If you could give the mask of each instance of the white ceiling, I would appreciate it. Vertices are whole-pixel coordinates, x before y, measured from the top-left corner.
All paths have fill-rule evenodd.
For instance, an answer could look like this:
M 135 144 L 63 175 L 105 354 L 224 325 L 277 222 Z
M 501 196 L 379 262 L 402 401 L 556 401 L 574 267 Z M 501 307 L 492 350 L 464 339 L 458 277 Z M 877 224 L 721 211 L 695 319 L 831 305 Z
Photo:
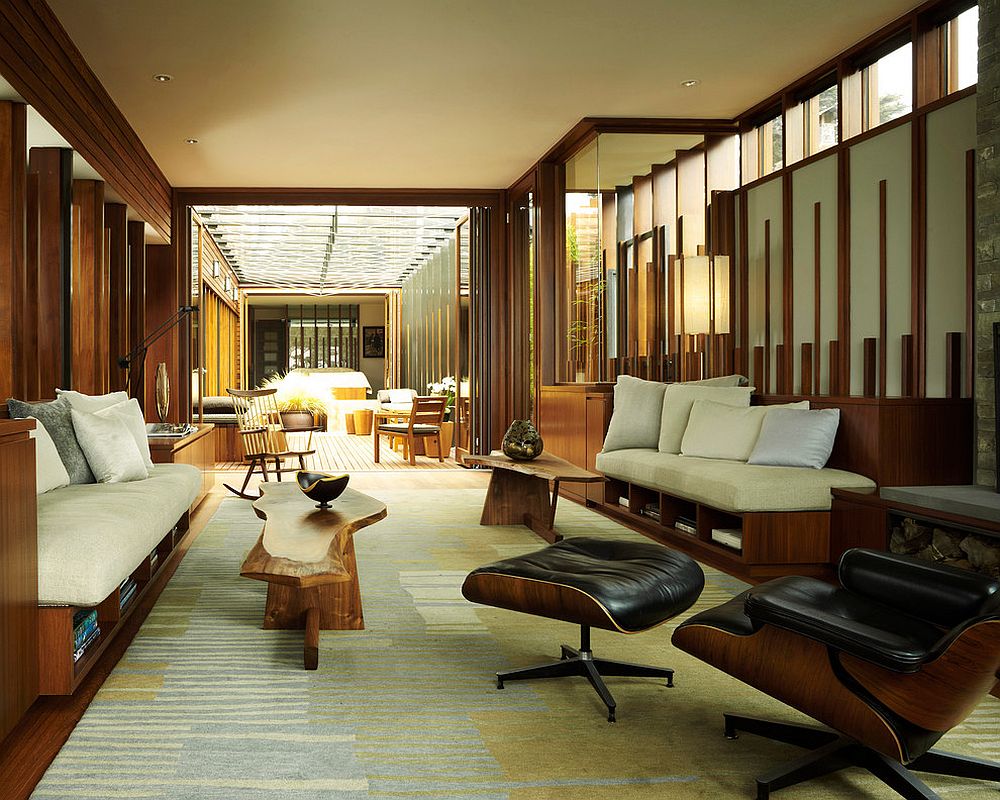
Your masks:
M 583 116 L 732 117 L 916 5 L 915 0 L 872 0 L 831 3 L 827 0 L 628 0 L 506 0 L 502 2 L 293 0 L 48 0 L 52 8 L 174 186 L 423 187 L 495 188 L 508 186 Z M 156 72 L 175 76 L 170 84 L 153 82 Z M 699 78 L 696 88 L 682 89 L 681 80 Z
M 321 292 L 339 289 L 399 287 L 453 236 L 458 221 L 468 213 L 466 208 L 381 206 L 200 206 L 194 209 L 236 272 L 241 287 L 255 286 L 305 288 Z

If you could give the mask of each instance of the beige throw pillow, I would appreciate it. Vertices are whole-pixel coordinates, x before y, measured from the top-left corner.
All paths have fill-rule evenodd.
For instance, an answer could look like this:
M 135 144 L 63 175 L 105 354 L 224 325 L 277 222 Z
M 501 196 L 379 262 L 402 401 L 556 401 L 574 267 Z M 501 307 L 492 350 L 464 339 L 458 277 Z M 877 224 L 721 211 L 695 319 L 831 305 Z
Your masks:
M 667 385 L 664 398 L 658 448 L 659 452 L 680 454 L 682 441 L 693 403 L 697 400 L 709 400 L 729 406 L 745 408 L 749 406 L 753 387 L 722 387 L 676 383 Z
M 73 409 L 89 413 L 94 413 L 108 407 L 124 402 L 129 399 L 127 393 L 123 391 L 117 391 L 102 395 L 89 395 L 72 390 L 56 389 L 57 397 L 65 398 Z
M 29 434 L 35 441 L 36 489 L 36 494 L 41 494 L 70 484 L 70 477 L 66 468 L 62 461 L 52 438 L 41 421 L 36 420 L 36 428 Z
M 688 423 L 682 439 L 681 454 L 686 456 L 739 461 L 747 461 L 758 440 L 765 418 L 772 409 L 777 407 L 803 409 L 809 409 L 809 401 L 801 401 L 780 406 L 766 406 L 736 407 L 708 400 L 696 400 L 691 409 Z
M 135 440 L 123 421 L 115 416 L 104 417 L 72 409 L 72 419 L 77 438 L 97 481 L 101 483 L 115 483 L 146 479 L 148 472 Z
M 114 417 L 122 421 L 132 436 L 142 457 L 147 470 L 151 470 L 154 466 L 151 457 L 144 415 L 137 399 L 131 398 L 124 402 L 113 405 L 96 412 L 97 416 L 106 418 Z

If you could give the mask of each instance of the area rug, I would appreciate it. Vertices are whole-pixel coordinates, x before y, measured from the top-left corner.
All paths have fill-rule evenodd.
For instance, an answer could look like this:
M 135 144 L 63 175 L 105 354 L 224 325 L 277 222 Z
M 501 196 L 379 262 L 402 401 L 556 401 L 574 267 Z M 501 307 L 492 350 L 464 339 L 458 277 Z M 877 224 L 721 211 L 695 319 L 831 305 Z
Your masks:
M 584 679 L 512 683 L 499 692 L 493 684 L 493 672 L 557 657 L 560 642 L 576 643 L 574 626 L 467 603 L 459 591 L 468 570 L 496 559 L 535 550 L 544 544 L 523 526 L 479 527 L 483 490 L 402 491 L 387 489 L 375 493 L 388 504 L 389 517 L 355 536 L 367 630 L 322 633 L 319 671 L 302 670 L 302 633 L 261 630 L 266 586 L 238 577 L 240 563 L 258 535 L 261 524 L 245 501 L 226 499 L 196 541 L 125 655 L 40 783 L 33 798 L 162 798 L 194 800 L 409 798 L 468 800 L 649 800 L 667 798 L 736 798 L 753 796 L 753 776 L 802 752 L 747 735 L 729 742 L 722 735 L 723 710 L 801 722 L 797 713 L 670 647 L 671 624 L 633 637 L 595 630 L 593 647 L 605 656 L 675 667 L 675 689 L 652 680 L 613 678 L 608 681 L 618 703 L 618 723 L 607 724 L 603 706 Z M 1000 757 L 1000 703 L 990 697 L 965 725 L 945 737 L 943 747 L 990 758 Z M 784 798 L 890 798 L 896 795 L 859 771 L 851 770 L 780 794 Z M 639 536 L 589 510 L 568 502 L 560 506 L 556 525 L 565 535 Z M 740 582 L 708 569 L 706 590 L 693 611 L 720 603 L 742 589 Z M 997 797 L 997 786 L 934 778 L 931 783 L 945 798 Z

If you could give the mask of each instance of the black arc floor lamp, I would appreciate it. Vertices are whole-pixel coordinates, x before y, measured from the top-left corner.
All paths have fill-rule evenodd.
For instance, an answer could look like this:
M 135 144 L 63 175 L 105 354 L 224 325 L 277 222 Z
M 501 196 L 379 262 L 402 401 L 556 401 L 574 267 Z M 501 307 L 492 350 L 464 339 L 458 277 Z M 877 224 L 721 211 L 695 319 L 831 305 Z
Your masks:
M 182 306 L 150 333 L 126 355 L 121 356 L 118 360 L 119 367 L 125 371 L 125 389 L 127 393 L 132 394 L 132 368 L 137 362 L 139 366 L 144 366 L 146 355 L 150 346 L 175 327 L 188 315 L 197 311 L 197 306 Z

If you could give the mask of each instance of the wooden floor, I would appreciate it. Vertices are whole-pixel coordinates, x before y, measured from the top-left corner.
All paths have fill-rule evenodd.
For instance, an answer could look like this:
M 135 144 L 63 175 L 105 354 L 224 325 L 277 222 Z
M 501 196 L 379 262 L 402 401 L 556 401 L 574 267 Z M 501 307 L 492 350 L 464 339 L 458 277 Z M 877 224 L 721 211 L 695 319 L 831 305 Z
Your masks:
M 157 577 L 132 614 L 73 695 L 39 698 L 18 725 L 0 745 L 0 800 L 27 800 L 46 770 L 68 738 L 90 703 L 133 639 L 190 546 L 214 514 L 222 499 L 233 496 L 221 485 L 228 475 L 216 474 L 214 487 L 192 515 L 188 532 L 175 550 L 176 556 Z M 376 491 L 380 488 L 486 488 L 490 473 L 486 471 L 457 468 L 453 460 L 449 470 L 412 468 L 408 466 L 395 472 L 372 471 L 370 467 L 351 474 L 351 487 L 365 491 Z M 256 478 L 248 489 L 254 489 L 259 482 Z M 369 439 L 358 437 L 360 441 L 371 443 Z
M 313 435 L 312 448 L 316 451 L 315 455 L 307 458 L 307 468 L 323 471 L 344 471 L 348 472 L 367 471 L 383 472 L 401 470 L 452 470 L 461 468 L 452 456 L 441 462 L 435 457 L 417 455 L 413 466 L 398 452 L 389 448 L 387 439 L 383 436 L 379 464 L 374 463 L 373 442 L 372 437 L 333 432 L 318 432 Z M 216 468 L 221 471 L 244 471 L 247 466 L 240 462 L 220 462 Z M 299 433 L 292 441 L 292 447 L 305 447 L 306 438 Z

